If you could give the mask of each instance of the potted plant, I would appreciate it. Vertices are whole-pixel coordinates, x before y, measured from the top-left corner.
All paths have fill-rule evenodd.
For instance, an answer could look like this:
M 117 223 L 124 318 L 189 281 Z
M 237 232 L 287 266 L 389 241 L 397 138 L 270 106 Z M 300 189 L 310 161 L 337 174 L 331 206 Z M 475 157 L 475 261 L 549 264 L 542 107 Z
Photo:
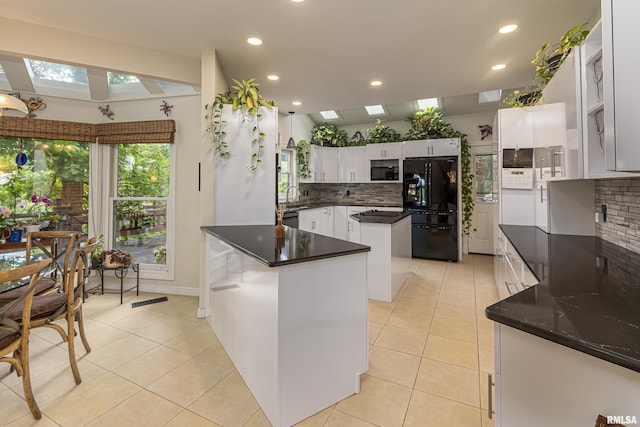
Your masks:
M 128 265 L 132 263 L 133 259 L 131 253 L 123 250 L 117 249 L 110 249 L 102 252 L 102 256 L 101 256 L 104 266 L 108 268 L 115 268 L 119 267 L 123 265 Z
M 4 242 L 9 240 L 11 231 L 15 223 L 14 219 L 12 217 L 12 210 L 8 207 L 0 206 L 0 240 Z
M 251 127 L 254 133 L 251 142 L 253 148 L 249 168 L 252 172 L 256 171 L 261 159 L 263 148 L 264 133 L 260 129 L 260 121 L 262 116 L 259 112 L 259 107 L 274 108 L 274 102 L 265 100 L 259 93 L 259 85 L 253 78 L 240 81 L 232 79 L 235 84 L 231 86 L 231 91 L 218 94 L 212 103 L 205 105 L 205 118 L 208 122 L 205 132 L 211 136 L 215 153 L 224 159 L 232 156 L 225 138 L 226 134 L 223 127 L 227 124 L 222 118 L 222 111 L 225 105 L 230 105 L 233 111 L 242 110 L 242 123 Z
M 342 147 L 347 145 L 348 136 L 346 131 L 338 129 L 336 125 L 325 123 L 313 127 L 311 131 L 311 144 L 325 146 Z
M 367 136 L 364 140 L 366 144 L 380 143 L 397 142 L 402 141 L 402 135 L 393 129 L 388 126 L 384 125 L 382 119 L 377 119 L 374 127 L 365 130 Z

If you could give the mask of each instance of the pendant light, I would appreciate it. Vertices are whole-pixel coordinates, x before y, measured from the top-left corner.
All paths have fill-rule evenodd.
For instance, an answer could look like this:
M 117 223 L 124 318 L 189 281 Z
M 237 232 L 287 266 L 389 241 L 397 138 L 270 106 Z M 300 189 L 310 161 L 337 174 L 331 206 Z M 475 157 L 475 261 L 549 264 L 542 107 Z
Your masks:
M 292 120 L 293 114 L 296 112 L 290 111 L 289 110 L 290 120 L 290 137 L 287 144 L 287 149 L 296 149 L 296 144 L 294 139 L 292 135 Z
M 16 109 L 26 114 L 30 113 L 29 112 L 27 107 L 23 101 L 12 95 L 0 94 L 0 117 L 2 114 L 3 109 Z

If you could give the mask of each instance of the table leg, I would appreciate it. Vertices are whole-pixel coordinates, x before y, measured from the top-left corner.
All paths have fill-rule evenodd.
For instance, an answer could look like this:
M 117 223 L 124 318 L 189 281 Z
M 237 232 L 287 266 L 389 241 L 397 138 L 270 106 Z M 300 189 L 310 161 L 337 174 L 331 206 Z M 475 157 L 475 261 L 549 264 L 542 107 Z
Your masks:
M 120 289 L 121 301 L 121 305 L 123 302 L 123 285 L 124 275 L 125 277 L 124 271 L 121 271 L 120 282 Z

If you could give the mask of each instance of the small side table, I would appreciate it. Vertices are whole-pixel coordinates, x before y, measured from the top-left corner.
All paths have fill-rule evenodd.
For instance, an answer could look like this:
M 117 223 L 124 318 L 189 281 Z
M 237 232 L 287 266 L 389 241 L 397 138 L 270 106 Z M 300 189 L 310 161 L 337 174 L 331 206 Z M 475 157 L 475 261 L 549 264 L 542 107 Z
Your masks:
M 120 303 L 123 304 L 123 293 L 131 290 L 136 289 L 136 296 L 139 296 L 139 263 L 132 263 L 134 264 L 124 265 L 112 268 L 102 265 L 95 267 L 91 266 L 90 270 L 94 270 L 98 272 L 100 276 L 100 290 L 103 295 L 104 293 L 104 273 L 107 271 L 114 271 L 115 277 L 120 279 Z M 126 277 L 129 270 L 133 270 L 136 274 L 136 284 L 124 290 L 124 278 Z M 87 291 L 87 292 L 95 290 L 97 286 L 92 289 Z

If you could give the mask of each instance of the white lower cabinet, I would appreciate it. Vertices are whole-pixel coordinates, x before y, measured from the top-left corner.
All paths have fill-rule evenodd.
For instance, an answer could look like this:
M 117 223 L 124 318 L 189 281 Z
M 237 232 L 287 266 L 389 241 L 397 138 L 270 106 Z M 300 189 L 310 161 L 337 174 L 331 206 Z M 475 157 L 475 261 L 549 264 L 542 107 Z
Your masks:
M 640 393 L 640 373 L 617 365 L 508 326 L 495 323 L 495 427 L 533 427 L 548 426 L 581 427 L 594 425 L 597 415 L 636 417 L 636 422 L 640 422 L 638 408 L 638 397 Z
M 494 275 L 497 289 L 502 300 L 527 288 L 538 283 L 537 279 L 527 266 L 521 257 L 509 241 L 501 230 L 499 230 L 497 239 L 496 252 L 494 259 Z
M 324 207 L 322 208 L 307 209 L 299 211 L 299 229 L 331 237 L 333 237 L 333 207 Z

